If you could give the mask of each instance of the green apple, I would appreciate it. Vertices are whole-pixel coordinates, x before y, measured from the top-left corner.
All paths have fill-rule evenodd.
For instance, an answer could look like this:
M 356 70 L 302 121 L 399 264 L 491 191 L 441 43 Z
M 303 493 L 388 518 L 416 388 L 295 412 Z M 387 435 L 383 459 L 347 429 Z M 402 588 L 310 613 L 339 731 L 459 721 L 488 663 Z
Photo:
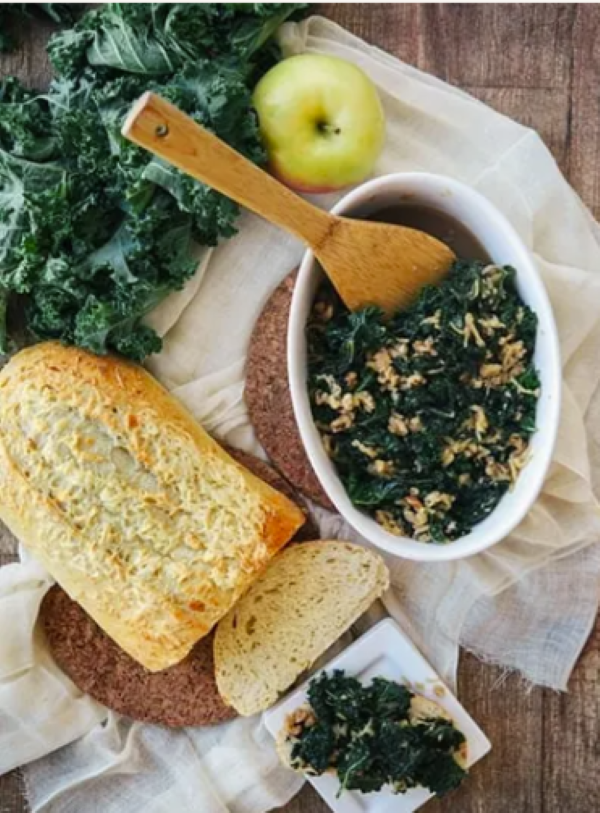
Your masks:
M 325 55 L 305 54 L 282 60 L 265 75 L 255 88 L 253 100 L 259 119 L 260 130 L 268 152 L 270 166 L 275 175 L 291 187 L 304 192 L 327 192 L 360 182 L 371 172 L 383 145 L 385 134 L 385 119 L 376 89 L 365 73 L 355 65 L 342 59 Z

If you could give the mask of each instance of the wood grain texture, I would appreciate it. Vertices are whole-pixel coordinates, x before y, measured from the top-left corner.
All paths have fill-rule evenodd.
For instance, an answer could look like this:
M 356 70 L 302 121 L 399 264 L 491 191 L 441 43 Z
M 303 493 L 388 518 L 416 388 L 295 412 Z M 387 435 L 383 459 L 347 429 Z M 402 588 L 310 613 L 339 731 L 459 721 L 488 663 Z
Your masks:
M 493 88 L 512 87 L 527 87 L 539 90 L 564 87 L 569 81 L 571 65 L 571 30 L 576 10 L 576 6 L 540 4 L 513 4 L 507 5 L 491 3 L 487 5 L 449 4 L 421 5 L 419 9 L 419 28 L 423 35 L 423 48 L 419 58 L 429 71 L 456 85 Z
M 433 5 L 384 3 L 362 4 L 329 4 L 315 8 L 375 45 L 416 66 L 460 86 L 494 108 L 538 130 L 585 203 L 600 217 L 600 94 L 600 8 L 597 4 Z M 600 626 L 597 626 L 572 678 L 568 695 L 526 689 L 516 676 L 502 681 L 502 672 L 466 655 L 462 658 L 459 677 L 459 696 L 495 744 L 492 753 L 475 769 L 467 785 L 444 801 L 432 803 L 426 810 L 450 813 L 596 813 L 600 807 L 598 784 L 600 713 Z M 29 33 L 24 51 L 0 61 L 0 73 L 17 73 L 31 84 L 42 87 L 48 75 L 42 47 L 48 26 L 37 23 Z M 21 813 L 25 810 L 18 773 L 0 779 L 0 813 Z M 308 786 L 284 809 L 284 813 L 326 813 L 327 808 Z M 14 548 L 14 541 L 0 534 L 0 553 Z
M 600 761 L 600 622 L 598 622 L 571 679 L 568 693 L 563 694 L 546 692 L 544 698 L 544 713 L 542 733 L 542 774 L 544 781 L 544 800 L 543 813 L 564 813 L 571 810 L 580 813 L 591 813 L 600 809 L 600 787 L 598 777 L 598 768 Z
M 20 771 L 17 770 L 0 777 L 0 813 L 21 813 L 28 810 L 27 800 L 26 799 L 23 779 Z
M 569 179 L 584 201 L 592 210 L 597 218 L 600 217 L 600 174 L 598 170 L 598 158 L 600 154 L 600 95 L 598 91 L 600 75 L 600 11 L 596 3 L 590 6 L 578 5 L 573 28 L 573 41 L 576 45 L 572 52 L 572 73 L 570 81 L 571 106 L 566 144 L 569 155 L 568 172 Z

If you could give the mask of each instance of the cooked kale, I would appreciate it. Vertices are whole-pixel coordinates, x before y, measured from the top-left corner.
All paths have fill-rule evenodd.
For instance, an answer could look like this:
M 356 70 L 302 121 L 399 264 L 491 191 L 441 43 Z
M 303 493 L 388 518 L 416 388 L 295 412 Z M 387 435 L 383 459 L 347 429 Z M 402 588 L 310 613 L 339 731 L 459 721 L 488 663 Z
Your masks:
M 292 725 L 293 733 L 287 732 L 292 742 L 291 765 L 314 775 L 319 775 L 334 767 L 340 780 L 340 794 L 345 790 L 357 790 L 365 793 L 377 791 L 388 784 L 397 794 L 421 785 L 441 796 L 459 785 L 467 773 L 455 759 L 465 741 L 463 734 L 448 720 L 442 717 L 426 719 L 411 713 L 411 704 L 414 694 L 404 686 L 378 677 L 367 687 L 338 669 L 330 675 L 323 673 L 309 684 L 308 697 L 311 712 L 294 717 Z
M 529 439 L 534 431 L 540 383 L 533 361 L 537 327 L 536 315 L 522 302 L 516 289 L 514 268 L 458 260 L 442 284 L 425 288 L 412 306 L 387 321 L 374 306 L 350 314 L 328 285 L 318 295 L 307 330 L 309 357 L 309 391 L 314 419 L 352 502 L 374 517 L 388 531 L 427 542 L 445 543 L 464 535 L 492 511 L 527 461 Z
M 46 94 L 28 91 L 12 78 L 0 81 L 0 301 L 19 296 L 25 302 L 28 328 L 37 339 L 55 339 L 103 354 L 112 349 L 137 360 L 160 350 L 161 340 L 140 320 L 172 291 L 180 289 L 195 271 L 202 246 L 211 246 L 233 234 L 239 207 L 223 196 L 121 138 L 120 126 L 132 102 L 148 89 L 163 95 L 259 165 L 265 158 L 251 101 L 251 89 L 258 76 L 278 57 L 271 36 L 282 21 L 303 7 L 299 4 L 109 4 L 86 13 L 75 26 L 52 36 L 48 49 L 57 76 Z M 6 325 L 0 308 L 0 352 L 6 352 Z

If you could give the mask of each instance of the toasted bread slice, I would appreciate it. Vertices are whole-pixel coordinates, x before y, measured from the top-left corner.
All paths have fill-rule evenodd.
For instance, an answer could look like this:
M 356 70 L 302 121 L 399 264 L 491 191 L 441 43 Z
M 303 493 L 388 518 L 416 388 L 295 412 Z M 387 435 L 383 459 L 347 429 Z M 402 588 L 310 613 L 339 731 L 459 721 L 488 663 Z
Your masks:
M 234 707 L 240 715 L 249 716 L 270 707 L 302 672 L 310 667 L 388 587 L 389 579 L 387 567 L 379 555 L 359 545 L 337 541 L 318 541 L 288 548 L 273 559 L 266 571 L 218 625 L 214 642 L 215 665 L 218 690 L 226 703 Z

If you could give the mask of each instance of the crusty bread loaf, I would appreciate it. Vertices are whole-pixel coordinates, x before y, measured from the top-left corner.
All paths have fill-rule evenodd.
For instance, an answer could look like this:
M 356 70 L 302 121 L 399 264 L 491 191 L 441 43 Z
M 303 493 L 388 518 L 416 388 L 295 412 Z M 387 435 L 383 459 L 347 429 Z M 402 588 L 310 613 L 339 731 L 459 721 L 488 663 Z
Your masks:
M 0 517 L 73 598 L 132 657 L 154 672 L 180 661 L 203 635 L 223 616 L 304 521 L 303 513 L 290 501 L 235 463 L 167 392 L 139 366 L 113 358 L 102 358 L 54 343 L 45 343 L 18 353 L 0 373 Z
M 218 689 L 224 700 L 244 716 L 252 715 L 271 706 L 305 669 L 309 668 L 326 649 L 333 644 L 388 586 L 388 571 L 380 556 L 361 546 L 345 542 L 319 541 L 290 547 L 273 559 L 267 570 L 217 626 L 215 638 L 215 665 Z

